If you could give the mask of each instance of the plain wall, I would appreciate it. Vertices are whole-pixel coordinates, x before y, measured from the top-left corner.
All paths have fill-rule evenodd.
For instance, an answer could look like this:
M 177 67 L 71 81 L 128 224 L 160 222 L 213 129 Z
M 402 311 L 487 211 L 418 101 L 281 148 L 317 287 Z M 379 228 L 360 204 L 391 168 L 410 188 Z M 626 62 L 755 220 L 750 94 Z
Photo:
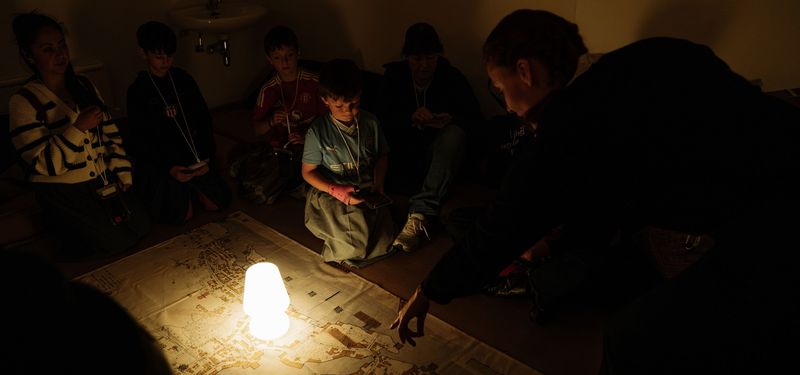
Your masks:
M 577 2 L 576 19 L 591 51 L 609 51 L 642 38 L 656 36 L 671 36 L 689 39 L 710 46 L 732 69 L 750 80 L 761 79 L 765 91 L 800 87 L 800 0 L 592 0 Z
M 486 114 L 500 113 L 502 109 L 490 99 L 486 89 L 487 78 L 481 62 L 481 46 L 490 29 L 506 14 L 518 8 L 537 8 L 552 11 L 578 24 L 590 50 L 594 52 L 605 52 L 647 36 L 670 36 L 686 38 L 709 45 L 736 71 L 749 79 L 761 79 L 765 91 L 800 86 L 800 53 L 797 42 L 800 38 L 800 1 L 792 0 L 508 0 L 411 0 L 394 2 L 378 0 L 251 0 L 263 4 L 270 9 L 265 19 L 253 27 L 229 34 L 233 66 L 224 68 L 221 56 L 193 52 L 197 33 L 179 33 L 176 63 L 196 78 L 210 106 L 215 107 L 241 100 L 257 88 L 267 71 L 262 46 L 263 35 L 272 26 L 282 24 L 292 27 L 300 37 L 302 58 L 326 60 L 336 57 L 350 58 L 369 71 L 381 72 L 384 63 L 401 58 L 400 51 L 405 29 L 414 22 L 425 21 L 436 27 L 445 46 L 445 55 L 468 76 Z M 204 2 L 195 0 L 94 1 L 90 0 L 15 0 L 0 8 L 0 30 L 4 30 L 0 42 L 0 53 L 8 58 L 0 59 L 0 80 L 28 74 L 18 56 L 11 31 L 12 14 L 37 8 L 63 22 L 69 30 L 68 40 L 75 63 L 99 61 L 105 64 L 109 88 L 103 94 L 111 105 L 123 112 L 126 88 L 144 66 L 136 52 L 135 31 L 139 24 L 149 20 L 168 21 L 167 12 L 171 9 Z M 206 42 L 215 42 L 216 35 L 206 35 Z
M 11 27 L 14 14 L 35 9 L 54 17 L 66 27 L 68 34 L 67 38 L 73 63 L 77 65 L 101 61 L 105 66 L 110 92 L 101 92 L 108 104 L 118 112 L 124 112 L 127 87 L 133 82 L 138 71 L 145 69 L 144 62 L 138 54 L 135 33 L 140 24 L 152 20 L 168 23 L 167 13 L 170 9 L 204 3 L 193 0 L 150 0 L 128 1 L 112 0 L 104 1 L 82 0 L 18 0 L 0 8 L 0 28 L 3 32 L 0 38 L 0 54 L 8 57 L 0 60 L 0 80 L 31 74 L 19 58 Z M 176 54 L 175 64 L 187 70 L 197 81 L 209 105 L 214 107 L 241 100 L 250 86 L 264 75 L 265 64 L 261 45 L 264 31 L 268 28 L 264 19 L 261 24 L 246 30 L 230 33 L 232 67 L 224 68 L 222 55 L 193 52 L 197 33 L 185 33 L 173 26 L 178 36 L 178 50 Z M 217 34 L 206 35 L 206 42 L 217 41 Z M 2 109 L 7 109 L 7 103 L 2 103 Z

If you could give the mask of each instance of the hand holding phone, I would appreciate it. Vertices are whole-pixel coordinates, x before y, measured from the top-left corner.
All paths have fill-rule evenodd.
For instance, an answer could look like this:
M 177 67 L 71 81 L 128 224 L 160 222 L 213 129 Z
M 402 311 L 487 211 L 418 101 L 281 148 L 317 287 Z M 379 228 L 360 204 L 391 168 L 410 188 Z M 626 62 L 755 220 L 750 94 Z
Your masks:
M 204 161 L 200 161 L 198 162 L 186 167 L 187 168 L 181 172 L 185 173 L 193 173 L 207 165 L 208 164 Z
M 351 194 L 355 197 L 363 200 L 365 205 L 371 209 L 375 209 L 387 206 L 393 203 L 392 199 L 383 193 L 366 190 L 360 190 Z
M 171 167 L 169 171 L 169 175 L 177 181 L 180 182 L 187 182 L 194 176 L 186 170 L 186 167 L 177 165 L 172 167 Z
M 432 119 L 426 123 L 427 126 L 435 128 L 441 128 L 448 124 L 452 120 L 452 116 L 446 113 L 438 113 L 433 115 Z

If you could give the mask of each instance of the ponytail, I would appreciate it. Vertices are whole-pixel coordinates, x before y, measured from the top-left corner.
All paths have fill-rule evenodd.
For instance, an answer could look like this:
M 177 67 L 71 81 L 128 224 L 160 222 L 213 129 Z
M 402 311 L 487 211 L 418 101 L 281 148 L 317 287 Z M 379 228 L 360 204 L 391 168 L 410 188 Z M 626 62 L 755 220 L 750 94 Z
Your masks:
M 72 96 L 79 108 L 83 109 L 92 106 L 96 106 L 101 108 L 101 110 L 105 111 L 105 104 L 100 99 L 91 82 L 85 77 L 77 75 L 71 63 L 70 62 L 65 73 L 65 85 L 67 89 Z

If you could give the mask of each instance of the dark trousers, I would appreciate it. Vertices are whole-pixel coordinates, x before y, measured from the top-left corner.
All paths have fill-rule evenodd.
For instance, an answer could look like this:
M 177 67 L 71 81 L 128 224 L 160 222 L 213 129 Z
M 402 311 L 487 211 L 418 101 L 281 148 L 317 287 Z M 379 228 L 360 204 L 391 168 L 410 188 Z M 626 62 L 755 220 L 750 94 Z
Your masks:
M 91 181 L 75 184 L 37 183 L 33 184 L 37 199 L 43 207 L 46 225 L 61 244 L 59 256 L 66 258 L 90 257 L 94 255 L 108 255 L 131 248 L 150 230 L 150 223 L 146 212 L 134 195 L 130 192 L 124 192 L 120 189 L 118 194 L 114 198 L 101 199 L 95 191 L 103 185 L 99 178 Z
M 149 183 L 142 182 L 141 186 L 134 186 L 145 203 L 151 216 L 154 221 L 166 223 L 181 223 L 185 221 L 188 209 L 189 202 L 196 197 L 196 194 L 201 193 L 221 209 L 226 208 L 232 200 L 232 193 L 230 188 L 214 166 L 206 174 L 194 177 L 187 182 L 179 182 L 170 176 L 165 174 L 149 176 Z
M 443 201 L 449 189 L 457 174 L 466 150 L 466 136 L 463 130 L 456 125 L 450 124 L 436 131 L 433 138 L 428 139 L 421 133 L 417 138 L 407 137 L 408 142 L 401 142 L 402 146 L 395 146 L 390 153 L 390 167 L 387 177 L 387 184 L 390 190 L 411 195 L 409 202 L 409 212 L 414 212 L 429 216 L 437 216 Z

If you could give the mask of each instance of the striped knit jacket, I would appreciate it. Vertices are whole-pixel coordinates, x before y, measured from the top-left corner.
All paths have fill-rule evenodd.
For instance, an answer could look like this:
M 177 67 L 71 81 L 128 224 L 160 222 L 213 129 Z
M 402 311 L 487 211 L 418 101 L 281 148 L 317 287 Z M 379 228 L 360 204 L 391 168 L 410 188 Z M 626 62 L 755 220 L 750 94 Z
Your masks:
M 10 114 L 10 137 L 19 155 L 28 168 L 31 182 L 46 183 L 79 183 L 91 180 L 103 173 L 115 173 L 122 184 L 132 184 L 131 165 L 121 144 L 122 140 L 118 129 L 107 113 L 104 114 L 104 121 L 96 128 L 84 132 L 73 126 L 80 112 L 74 111 L 52 92 L 39 80 L 32 80 L 10 98 L 9 104 Z M 41 111 L 22 93 L 23 89 L 28 91 L 38 99 Z

